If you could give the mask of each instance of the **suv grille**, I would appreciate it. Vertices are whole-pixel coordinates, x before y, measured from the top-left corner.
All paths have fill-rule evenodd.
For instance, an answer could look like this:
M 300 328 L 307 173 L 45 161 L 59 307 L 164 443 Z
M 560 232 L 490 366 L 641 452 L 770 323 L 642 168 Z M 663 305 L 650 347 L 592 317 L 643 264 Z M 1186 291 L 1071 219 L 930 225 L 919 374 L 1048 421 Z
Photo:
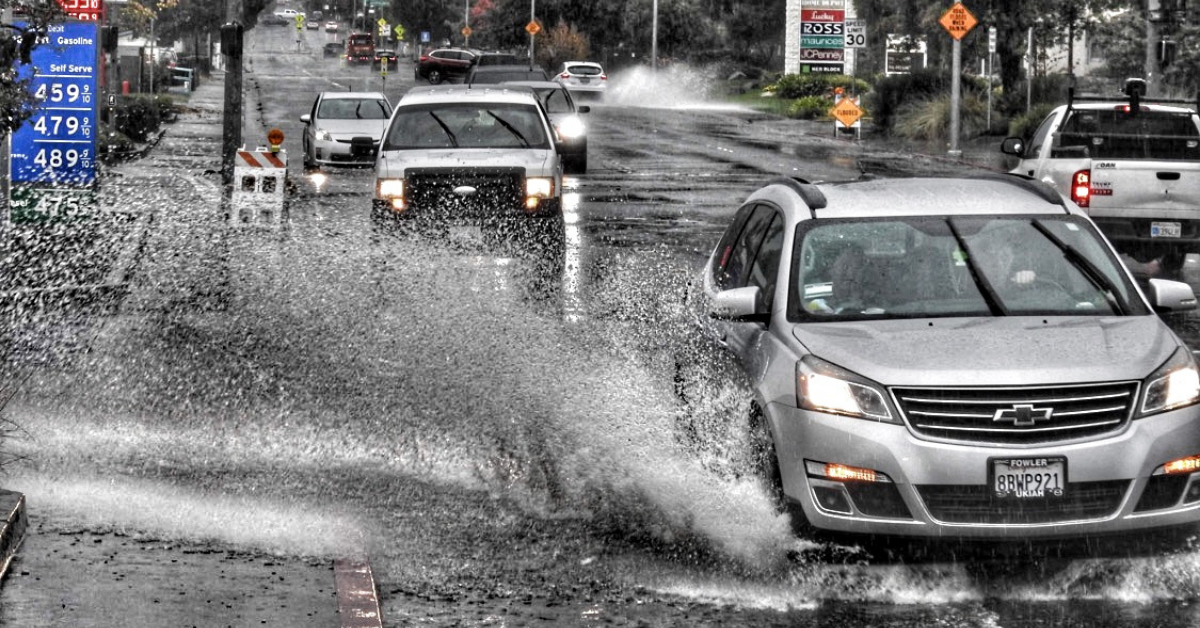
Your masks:
M 1124 427 L 1132 415 L 1139 388 L 1138 382 L 1115 382 L 1111 383 L 1071 386 L 988 388 L 894 388 L 892 392 L 901 412 L 915 433 L 925 437 L 962 442 L 1002 445 L 1035 445 L 1094 437 L 1118 431 Z
M 478 221 L 505 215 L 522 208 L 524 196 L 525 172 L 523 168 L 409 168 L 406 173 L 406 196 L 412 211 L 420 215 L 433 216 L 453 221 L 459 219 Z M 474 188 L 474 193 L 464 196 L 456 193 L 455 189 L 463 186 Z
M 996 498 L 989 487 L 981 485 L 920 485 L 916 487 L 931 516 L 938 521 L 949 523 L 992 524 L 1036 524 L 1099 519 L 1112 516 L 1120 506 L 1130 483 L 1127 480 L 1068 483 L 1065 497 L 1023 500 L 1012 498 Z

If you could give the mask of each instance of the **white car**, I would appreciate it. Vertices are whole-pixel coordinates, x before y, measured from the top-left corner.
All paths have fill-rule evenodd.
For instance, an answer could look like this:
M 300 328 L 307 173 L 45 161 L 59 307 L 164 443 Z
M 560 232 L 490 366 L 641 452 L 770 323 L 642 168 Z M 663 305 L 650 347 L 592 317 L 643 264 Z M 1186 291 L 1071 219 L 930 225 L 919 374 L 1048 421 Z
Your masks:
M 453 228 L 532 238 L 541 244 L 560 245 L 564 236 L 562 209 L 562 167 L 552 125 L 535 95 L 529 90 L 497 87 L 473 88 L 466 85 L 418 86 L 407 92 L 396 105 L 376 163 L 376 181 L 372 217 L 378 223 L 437 233 Z
M 584 61 L 567 61 L 561 65 L 552 80 L 563 85 L 576 95 L 587 95 L 601 98 L 607 93 L 607 76 L 603 68 L 599 63 Z
M 338 32 L 339 28 L 339 23 L 333 20 L 326 22 L 324 27 L 326 32 Z
M 304 163 L 307 168 L 335 165 L 369 166 L 374 163 L 380 141 L 392 111 L 391 104 L 382 92 L 323 92 L 317 96 L 309 113 L 301 116 L 300 121 L 306 124 L 303 137 Z
M 294 9 L 286 8 L 274 12 L 274 16 L 285 18 L 289 20 L 293 20 L 298 15 L 306 15 L 302 12 L 298 11 Z

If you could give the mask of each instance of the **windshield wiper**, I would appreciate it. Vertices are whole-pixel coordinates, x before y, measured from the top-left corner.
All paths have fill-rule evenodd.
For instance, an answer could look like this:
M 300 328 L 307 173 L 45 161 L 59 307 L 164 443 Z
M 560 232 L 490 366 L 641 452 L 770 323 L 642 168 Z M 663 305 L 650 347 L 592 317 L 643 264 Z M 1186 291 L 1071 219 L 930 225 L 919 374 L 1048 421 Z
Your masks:
M 1039 220 L 1035 220 L 1032 224 L 1035 229 L 1045 237 L 1061 251 L 1066 259 L 1098 290 L 1102 293 L 1109 304 L 1118 314 L 1124 315 L 1128 313 L 1128 308 L 1117 298 L 1115 287 L 1095 265 L 1092 261 L 1082 254 L 1076 249 L 1063 241 Z
M 980 292 L 991 313 L 995 316 L 1008 316 L 1009 312 L 1000 298 L 994 287 L 977 265 L 975 255 L 966 242 L 952 219 L 948 219 L 947 224 L 960 249 L 966 253 L 966 264 L 976 285 L 980 288 Z
M 526 138 L 511 124 L 491 111 L 492 110 L 487 110 L 487 114 L 500 124 L 521 141 L 524 147 L 528 148 L 530 144 Z
M 458 147 L 457 139 L 455 135 L 447 125 L 432 111 L 428 113 L 440 126 L 450 140 L 453 147 Z

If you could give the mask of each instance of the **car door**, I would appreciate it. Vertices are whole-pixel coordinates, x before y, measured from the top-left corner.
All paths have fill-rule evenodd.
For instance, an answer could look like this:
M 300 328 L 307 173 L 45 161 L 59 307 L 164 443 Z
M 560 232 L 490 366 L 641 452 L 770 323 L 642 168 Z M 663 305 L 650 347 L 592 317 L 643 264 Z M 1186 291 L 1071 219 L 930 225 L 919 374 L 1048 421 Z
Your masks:
M 722 242 L 721 257 L 714 266 L 713 281 L 718 290 L 728 290 L 756 285 L 760 290 L 756 310 L 764 316 L 760 319 L 749 321 L 718 321 L 718 333 L 730 350 L 745 362 L 761 334 L 765 331 L 775 292 L 775 281 L 778 271 L 783 242 L 783 220 L 777 208 L 764 204 L 755 204 L 742 209 L 747 212 L 742 226 L 734 238 Z

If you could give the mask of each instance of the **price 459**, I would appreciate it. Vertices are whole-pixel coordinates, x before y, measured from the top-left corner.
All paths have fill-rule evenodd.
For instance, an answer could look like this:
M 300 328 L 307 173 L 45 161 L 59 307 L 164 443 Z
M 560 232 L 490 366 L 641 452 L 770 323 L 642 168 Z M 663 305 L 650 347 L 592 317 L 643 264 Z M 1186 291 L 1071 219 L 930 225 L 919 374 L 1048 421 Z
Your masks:
M 43 167 L 56 169 L 64 167 L 71 168 L 81 165 L 90 166 L 90 150 L 65 149 L 39 149 L 33 160 L 35 164 Z
M 91 103 L 91 93 L 87 85 L 82 87 L 78 84 L 42 83 L 36 88 L 35 97 L 40 100 L 55 103 L 65 102 L 70 103 L 80 102 L 85 103 Z

